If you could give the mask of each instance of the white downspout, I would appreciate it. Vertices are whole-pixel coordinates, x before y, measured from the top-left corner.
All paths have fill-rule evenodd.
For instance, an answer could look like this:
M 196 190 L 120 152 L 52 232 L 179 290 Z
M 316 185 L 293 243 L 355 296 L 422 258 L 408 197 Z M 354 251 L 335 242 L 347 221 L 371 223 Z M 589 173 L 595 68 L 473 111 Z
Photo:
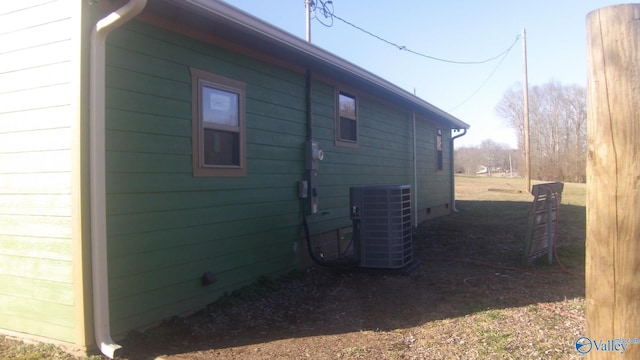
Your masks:
M 414 180 L 413 178 L 414 186 L 413 194 L 414 200 L 414 227 L 418 228 L 418 187 L 417 164 L 417 149 L 416 145 L 417 141 L 416 126 L 416 118 L 415 111 L 413 111 L 413 172 Z
M 127 4 L 99 20 L 91 32 L 90 52 L 89 117 L 90 127 L 90 142 L 89 146 L 90 166 L 91 253 L 92 271 L 94 333 L 96 344 L 103 354 L 110 358 L 114 358 L 116 350 L 121 347 L 112 340 L 110 330 L 108 279 L 106 223 L 105 141 L 105 56 L 106 38 L 111 31 L 125 23 L 140 13 L 146 5 L 146 0 L 130 0 Z
M 456 208 L 455 193 L 455 171 L 454 164 L 455 166 L 454 157 L 454 140 L 467 134 L 467 128 L 462 129 L 463 133 L 452 137 L 451 136 L 450 155 L 451 181 L 451 192 L 452 212 L 456 212 L 460 211 Z M 461 129 L 456 129 L 457 132 Z

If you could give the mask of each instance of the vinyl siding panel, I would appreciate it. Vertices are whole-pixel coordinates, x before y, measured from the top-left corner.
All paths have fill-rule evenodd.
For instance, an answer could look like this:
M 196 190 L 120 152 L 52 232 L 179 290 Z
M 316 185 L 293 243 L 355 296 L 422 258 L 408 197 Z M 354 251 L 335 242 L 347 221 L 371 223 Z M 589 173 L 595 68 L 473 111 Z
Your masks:
M 72 13 L 76 6 L 71 0 L 54 1 L 4 1 L 0 6 L 0 328 L 42 336 L 70 342 L 74 341 L 74 315 L 71 246 L 71 95 L 73 91 L 70 81 L 72 77 L 71 61 Z
M 113 332 L 118 333 L 207 304 L 226 292 L 248 284 L 263 275 L 283 273 L 295 265 L 293 246 L 300 233 L 301 209 L 297 194 L 297 183 L 304 175 L 303 148 L 305 133 L 304 76 L 140 23 L 131 23 L 110 35 L 107 53 L 107 197 L 110 293 Z M 246 83 L 247 176 L 242 178 L 193 178 L 191 161 L 191 87 L 190 66 Z M 199 278 L 205 270 L 215 273 L 219 281 L 208 287 L 201 287 Z
M 71 258 L 70 253 L 71 251 L 68 239 L 62 238 L 45 238 L 23 235 L 19 236 L 18 235 L 0 235 L 0 255 L 21 257 L 39 259 L 70 261 Z

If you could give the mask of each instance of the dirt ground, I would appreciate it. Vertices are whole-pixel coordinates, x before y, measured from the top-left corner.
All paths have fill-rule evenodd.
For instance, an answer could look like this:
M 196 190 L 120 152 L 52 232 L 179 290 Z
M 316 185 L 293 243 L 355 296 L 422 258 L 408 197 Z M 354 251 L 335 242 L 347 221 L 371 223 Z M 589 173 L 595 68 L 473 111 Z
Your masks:
M 143 333 L 132 333 L 122 342 L 121 359 L 431 359 L 579 358 L 574 343 L 584 330 L 584 229 L 571 227 L 582 222 L 571 219 L 560 231 L 558 251 L 562 265 L 549 266 L 544 259 L 529 267 L 523 267 L 521 259 L 529 202 L 508 200 L 504 201 L 458 201 L 459 213 L 429 222 L 418 228 L 414 236 L 414 257 L 418 266 L 410 272 L 370 271 L 364 269 L 336 270 L 317 267 L 298 273 L 293 273 L 277 281 L 265 279 L 189 317 L 172 319 Z M 581 207 L 562 205 L 566 215 L 580 216 Z
M 515 192 L 495 192 L 486 190 L 493 187 L 509 189 L 511 182 L 490 180 L 463 180 L 458 185 L 458 213 L 426 222 L 414 233 L 414 258 L 417 266 L 410 272 L 374 271 L 358 268 L 347 270 L 316 267 L 287 275 L 278 280 L 263 279 L 188 317 L 174 318 L 143 332 L 133 332 L 119 342 L 123 347 L 118 359 L 457 359 L 578 359 L 574 341 L 584 332 L 584 238 L 584 193 L 568 194 L 562 206 L 557 251 L 562 265 L 548 265 L 544 258 L 529 267 L 522 264 L 523 240 L 527 230 L 527 217 L 531 196 Z M 13 356 L 11 345 L 6 341 L 0 341 L 0 359 L 76 359 L 45 351 L 41 357 L 30 355 Z

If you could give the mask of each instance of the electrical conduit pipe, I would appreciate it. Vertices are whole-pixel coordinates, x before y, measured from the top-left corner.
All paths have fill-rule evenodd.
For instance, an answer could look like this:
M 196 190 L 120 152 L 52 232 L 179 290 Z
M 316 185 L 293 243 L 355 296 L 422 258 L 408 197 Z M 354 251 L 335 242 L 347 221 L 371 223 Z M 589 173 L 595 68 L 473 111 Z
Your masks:
M 97 345 L 102 353 L 109 358 L 114 358 L 116 351 L 122 347 L 112 340 L 110 332 L 107 246 L 106 227 L 106 197 L 105 164 L 105 55 L 106 39 L 109 33 L 133 18 L 141 12 L 146 5 L 147 0 L 130 0 L 127 4 L 99 20 L 92 30 L 90 44 L 90 81 L 89 90 L 90 142 L 89 149 L 90 155 L 91 248 L 93 304 L 94 337 Z

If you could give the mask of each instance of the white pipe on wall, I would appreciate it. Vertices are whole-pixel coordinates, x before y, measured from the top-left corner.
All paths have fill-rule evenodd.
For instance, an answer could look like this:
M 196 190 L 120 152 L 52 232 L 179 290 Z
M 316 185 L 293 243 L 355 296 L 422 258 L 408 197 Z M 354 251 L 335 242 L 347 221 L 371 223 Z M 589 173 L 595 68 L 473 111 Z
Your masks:
M 456 208 L 455 193 L 455 173 L 454 150 L 455 152 L 454 145 L 454 140 L 463 136 L 467 134 L 467 130 L 468 129 L 464 128 L 462 134 L 457 135 L 451 137 L 450 152 L 450 157 L 451 179 L 451 194 L 452 212 L 458 212 L 458 209 Z M 461 129 L 453 129 L 458 131 Z
M 417 149 L 416 142 L 417 144 L 416 123 L 416 118 L 415 111 L 413 111 L 413 164 L 414 188 L 413 192 L 414 202 L 414 227 L 418 228 L 418 186 L 417 165 Z
M 108 276 L 107 242 L 106 229 L 105 136 L 105 56 L 106 38 L 111 31 L 127 22 L 140 13 L 146 5 L 147 0 L 130 0 L 127 4 L 99 20 L 94 27 L 91 34 L 90 51 L 89 119 L 90 125 L 90 172 L 91 250 L 93 302 L 94 337 L 97 345 L 102 353 L 110 358 L 114 358 L 116 351 L 121 347 L 112 340 L 110 330 Z

